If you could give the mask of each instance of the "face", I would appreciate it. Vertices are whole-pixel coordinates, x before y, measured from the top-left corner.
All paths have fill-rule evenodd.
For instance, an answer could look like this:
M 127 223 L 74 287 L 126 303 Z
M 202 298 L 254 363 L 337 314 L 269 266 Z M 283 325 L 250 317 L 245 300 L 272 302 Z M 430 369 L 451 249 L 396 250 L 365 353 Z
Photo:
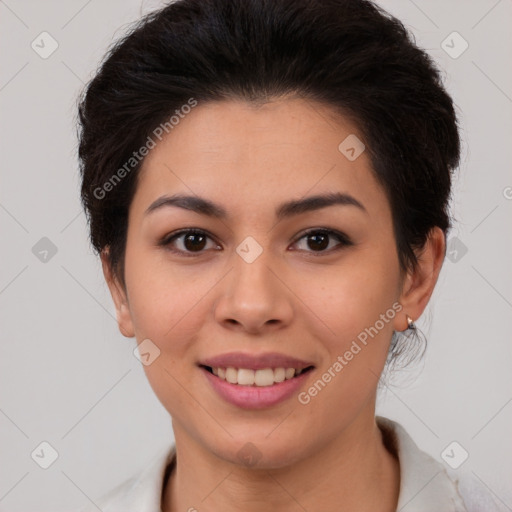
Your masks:
M 125 261 L 126 293 L 113 285 L 106 271 L 117 308 L 121 332 L 147 344 L 150 364 L 143 366 L 153 390 L 172 417 L 177 443 L 181 439 L 223 459 L 238 463 L 250 442 L 264 465 L 278 467 L 309 456 L 337 438 L 355 419 L 373 415 L 377 382 L 384 365 L 393 330 L 406 329 L 405 311 L 412 317 L 425 305 L 418 299 L 414 304 L 416 311 L 402 309 L 404 297 L 389 204 L 383 189 L 374 178 L 366 150 L 354 159 L 351 150 L 343 152 L 337 147 L 349 136 L 363 137 L 346 119 L 336 118 L 324 106 L 298 99 L 282 99 L 257 107 L 234 101 L 199 104 L 146 156 L 130 210 Z

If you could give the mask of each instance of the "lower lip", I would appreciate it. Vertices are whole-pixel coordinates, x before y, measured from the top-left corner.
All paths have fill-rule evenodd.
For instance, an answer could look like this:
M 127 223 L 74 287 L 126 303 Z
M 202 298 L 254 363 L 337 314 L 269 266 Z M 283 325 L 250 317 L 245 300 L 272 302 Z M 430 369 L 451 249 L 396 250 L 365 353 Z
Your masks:
M 203 372 L 213 388 L 224 400 L 238 407 L 245 409 L 260 409 L 272 406 L 284 401 L 298 391 L 308 377 L 312 370 L 303 373 L 298 376 L 270 386 L 249 386 L 233 384 L 217 377 L 201 366 L 202 373 Z

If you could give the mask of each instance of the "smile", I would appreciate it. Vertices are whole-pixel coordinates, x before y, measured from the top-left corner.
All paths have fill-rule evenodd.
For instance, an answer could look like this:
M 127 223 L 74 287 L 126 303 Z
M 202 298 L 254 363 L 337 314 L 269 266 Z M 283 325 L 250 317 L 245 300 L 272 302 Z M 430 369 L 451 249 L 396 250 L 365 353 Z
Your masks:
M 246 368 L 222 367 L 211 367 L 202 365 L 198 368 L 206 378 L 208 385 L 222 401 L 241 409 L 265 409 L 276 405 L 289 399 L 299 393 L 304 386 L 306 381 L 313 372 L 315 366 L 309 366 L 303 369 L 296 369 L 291 367 L 265 368 L 254 370 Z
M 226 381 L 231 384 L 243 386 L 268 387 L 291 379 L 314 368 L 310 366 L 302 369 L 278 367 L 279 368 L 267 368 L 255 370 L 247 368 L 219 367 L 204 367 L 209 371 L 220 379 Z

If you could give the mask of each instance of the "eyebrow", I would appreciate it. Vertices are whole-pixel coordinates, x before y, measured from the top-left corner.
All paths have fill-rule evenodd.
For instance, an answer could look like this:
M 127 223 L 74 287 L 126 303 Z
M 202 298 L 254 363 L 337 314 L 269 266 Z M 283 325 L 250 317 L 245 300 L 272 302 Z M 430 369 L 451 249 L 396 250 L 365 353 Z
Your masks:
M 356 207 L 362 211 L 368 213 L 362 203 L 349 194 L 343 193 L 327 193 L 329 194 L 316 195 L 290 201 L 283 203 L 277 208 L 275 213 L 276 219 L 281 220 L 289 217 L 335 205 L 350 206 Z M 145 210 L 145 216 L 161 208 L 173 206 L 192 211 L 200 214 L 219 219 L 225 219 L 228 217 L 227 212 L 223 207 L 209 200 L 196 196 L 177 194 L 170 196 L 166 195 L 162 196 L 156 200 Z

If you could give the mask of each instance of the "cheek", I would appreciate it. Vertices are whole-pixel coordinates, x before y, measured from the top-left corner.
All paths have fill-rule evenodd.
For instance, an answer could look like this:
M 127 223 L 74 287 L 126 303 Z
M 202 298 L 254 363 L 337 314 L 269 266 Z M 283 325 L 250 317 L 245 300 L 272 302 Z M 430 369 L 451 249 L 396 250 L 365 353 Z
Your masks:
M 398 276 L 393 271 L 393 261 L 384 262 L 383 260 L 362 253 L 348 262 L 346 266 L 342 265 L 335 270 L 331 270 L 317 276 L 308 283 L 308 302 L 317 315 L 330 329 L 334 334 L 335 343 L 351 340 L 366 328 L 372 326 L 392 305 L 397 298 L 396 287 Z M 390 331 L 386 327 L 383 331 Z
M 392 273 L 384 272 L 380 263 L 370 264 L 370 259 L 360 259 L 358 265 L 353 267 L 350 272 L 339 272 L 332 275 L 329 282 L 316 283 L 311 296 L 312 303 L 322 322 L 317 321 L 318 331 L 311 333 L 319 338 L 326 351 L 326 355 L 314 381 L 303 391 L 298 401 L 311 416 L 316 418 L 324 430 L 328 424 L 334 433 L 349 418 L 353 418 L 372 398 L 385 363 L 393 330 L 393 319 L 396 314 L 395 303 L 396 297 Z M 329 333 L 321 326 L 323 322 L 329 327 Z
M 179 354 L 184 347 L 190 344 L 201 323 L 198 319 L 207 314 L 205 308 L 207 293 L 218 280 L 218 276 L 198 270 L 195 266 L 177 268 L 166 261 L 165 256 L 133 251 L 126 254 L 126 272 L 127 286 L 130 293 L 130 310 L 137 340 L 148 338 L 152 340 L 163 350 Z
M 185 421 L 191 416 L 205 414 L 192 397 L 199 395 L 194 389 L 195 383 L 190 380 L 191 365 L 197 358 L 199 333 L 211 310 L 212 305 L 208 301 L 208 292 L 219 278 L 211 273 L 203 273 L 192 270 L 193 266 L 177 270 L 169 263 L 154 257 L 127 254 L 127 285 L 130 292 L 130 311 L 138 343 L 149 338 L 159 349 L 159 355 L 151 364 L 142 366 L 148 381 L 155 394 L 166 410 L 172 412 L 173 418 L 179 421 Z

